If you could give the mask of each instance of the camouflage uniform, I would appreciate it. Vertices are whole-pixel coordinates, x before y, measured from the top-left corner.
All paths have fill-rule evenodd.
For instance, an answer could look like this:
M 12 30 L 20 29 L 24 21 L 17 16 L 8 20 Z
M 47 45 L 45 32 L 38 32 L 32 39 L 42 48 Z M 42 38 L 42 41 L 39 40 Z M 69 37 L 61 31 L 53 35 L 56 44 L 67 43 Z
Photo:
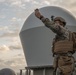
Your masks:
M 62 55 L 58 54 L 54 55 L 54 69 L 57 70 L 55 69 L 59 68 L 60 72 L 64 73 L 61 75 L 72 75 L 72 73 L 74 70 L 74 59 L 71 52 L 70 53 L 66 53 L 65 55 L 60 54 Z M 53 21 L 51 21 L 47 18 L 42 17 L 41 20 L 45 25 L 45 26 L 49 28 L 55 33 L 56 33 L 56 37 L 54 37 L 59 39 L 59 41 L 62 40 L 68 40 L 69 38 L 69 30 L 68 30 L 62 26 L 60 25 L 55 24 L 55 22 Z M 61 60 L 62 59 L 64 60 Z M 61 64 L 61 62 L 62 62 L 62 63 Z M 65 65 L 64 66 L 64 64 L 65 64 Z

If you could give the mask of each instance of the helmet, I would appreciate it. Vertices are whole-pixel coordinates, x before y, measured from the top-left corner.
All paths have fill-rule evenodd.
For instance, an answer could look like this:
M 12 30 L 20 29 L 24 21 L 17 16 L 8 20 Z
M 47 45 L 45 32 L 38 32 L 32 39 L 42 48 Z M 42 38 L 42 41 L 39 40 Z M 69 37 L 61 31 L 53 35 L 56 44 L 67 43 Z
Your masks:
M 63 22 L 64 26 L 66 25 L 66 21 L 61 17 L 57 17 L 53 19 L 55 20 L 53 21 L 59 21 Z

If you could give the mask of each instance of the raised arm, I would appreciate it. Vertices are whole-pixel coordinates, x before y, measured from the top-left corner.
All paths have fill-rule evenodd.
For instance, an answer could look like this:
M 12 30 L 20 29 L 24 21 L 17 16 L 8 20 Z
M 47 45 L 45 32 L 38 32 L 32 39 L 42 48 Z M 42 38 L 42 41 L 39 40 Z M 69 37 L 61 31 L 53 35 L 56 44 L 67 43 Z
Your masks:
M 51 27 L 54 23 L 54 22 L 49 20 L 49 19 L 44 17 L 40 12 L 39 9 L 35 9 L 35 16 L 43 22 L 46 27 L 51 28 Z
M 39 9 L 35 9 L 35 16 L 41 20 L 43 17 L 44 19 L 44 16 L 40 14 L 42 13 L 39 12 Z
M 35 12 L 35 16 L 43 22 L 45 26 L 49 28 L 55 33 L 59 35 L 62 35 L 66 37 L 67 34 L 69 34 L 67 30 L 67 29 L 62 26 L 57 24 L 53 21 L 51 21 L 47 18 L 46 18 L 40 13 L 39 9 L 36 9 Z

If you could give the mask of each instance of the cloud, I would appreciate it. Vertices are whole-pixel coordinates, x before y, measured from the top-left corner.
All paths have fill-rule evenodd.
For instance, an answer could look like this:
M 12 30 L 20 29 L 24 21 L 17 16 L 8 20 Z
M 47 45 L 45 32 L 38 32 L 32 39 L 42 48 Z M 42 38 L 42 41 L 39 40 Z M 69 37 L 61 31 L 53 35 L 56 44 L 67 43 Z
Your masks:
M 11 45 L 10 43 L 9 47 L 11 50 L 20 49 L 22 48 L 21 44 L 20 39 L 19 37 L 15 37 L 10 40 Z
M 4 60 L 0 59 L 0 70 L 2 68 L 6 68 L 6 67 L 16 70 L 14 71 L 19 71 L 19 69 L 25 68 L 26 64 L 27 65 L 23 56 L 19 57 L 16 57 L 8 60 Z
M 45 1 L 42 3 L 49 5 L 50 5 L 50 2 L 49 1 Z
M 17 0 L 12 2 L 11 1 L 11 6 L 23 7 L 22 6 L 22 1 L 21 0 Z
M 62 7 L 66 7 L 70 9 L 71 6 L 71 8 L 75 6 L 76 8 L 76 0 L 69 0 L 67 3 L 66 0 L 57 0 L 59 1 L 55 0 L 43 0 L 45 1 L 41 0 L 5 0 L 7 1 L 4 0 L 6 3 L 10 5 L 10 6 L 17 7 L 20 9 L 20 8 L 23 9 L 27 9 L 27 7 L 28 7 L 32 4 L 34 5 L 30 7 L 30 9 L 34 6 L 34 7 L 38 7 L 36 6 L 40 7 L 44 6 L 43 7 L 47 5 L 58 5 Z M 2 1 L 4 1 L 2 0 L 0 0 Z M 27 6 L 26 7 L 26 5 L 27 5 Z
M 21 1 L 23 0 L 9 0 L 11 1 L 7 0 L 7 2 L 6 3 L 12 7 L 18 8 L 21 9 L 19 8 L 23 9 L 27 8 L 25 7 L 25 3 L 23 1 L 25 0 Z
M 14 17 L 10 20 L 13 21 L 17 21 L 17 19 L 18 18 Z
M 21 0 L 24 2 L 29 2 L 34 0 Z
M 16 67 L 20 66 L 21 68 L 22 64 L 27 65 L 25 63 L 25 59 L 21 57 L 17 57 L 12 59 L 14 60 L 11 62 L 14 62 L 10 64 L 10 66 L 15 67 Z
M 2 59 L 0 59 L 0 62 L 4 62 L 4 60 Z
M 22 21 L 22 20 L 23 19 L 14 17 L 9 21 L 13 22 L 17 22 Z
M 10 50 L 8 46 L 4 45 L 1 45 L 3 46 L 0 46 L 0 51 L 6 51 Z
M 39 3 L 40 2 L 34 1 L 31 3 L 38 5 Z
M 5 26 L 7 25 L 0 25 L 0 38 L 7 38 L 5 37 L 11 38 L 9 37 L 13 38 L 14 37 L 18 37 L 19 36 L 20 26 L 18 23 L 16 25 L 16 21 L 14 24 L 12 21 L 11 25 Z M 13 21 L 17 20 L 20 21 L 22 19 L 17 19 L 14 17 L 13 16 Z
M 0 38 L 2 38 L 5 37 L 3 38 L 8 37 L 15 37 L 20 33 L 16 32 L 7 32 L 3 33 L 1 36 L 0 34 Z
M 11 50 L 18 50 L 22 49 L 21 45 L 9 45 L 11 46 L 2 45 L 1 47 L 0 45 L 0 50 L 1 52 L 5 52 Z
M 0 26 L 0 31 L 8 30 L 8 26 Z
M 5 2 L 5 0 L 0 0 L 0 3 Z
M 1 33 L 3 34 L 0 34 L 0 39 L 1 37 L 4 43 L 5 39 L 4 41 L 3 39 L 9 38 L 7 39 L 8 43 L 8 44 L 4 44 L 1 46 L 0 44 L 0 51 L 13 50 L 20 50 L 22 48 L 21 45 L 20 39 L 19 36 L 19 29 L 17 25 L 17 27 L 15 26 L 16 29 L 12 30 L 10 30 L 12 27 L 10 29 L 6 26 L 4 26 L 0 28 L 0 31 L 5 31 Z M 17 28 L 18 28 L 18 29 L 17 30 Z M 9 44 L 9 43 L 10 43 L 11 44 Z
M 21 49 L 21 46 L 19 45 L 13 45 L 8 47 L 10 48 L 8 49 L 13 50 L 17 50 Z
M 0 60 L 0 68 L 7 67 L 5 66 L 10 67 L 13 69 L 18 70 L 25 67 L 27 65 L 23 56 L 19 57 L 16 57 L 11 59 L 5 60 Z
M 1 35 L 0 33 L 0 38 L 11 37 L 17 37 L 19 34 L 19 29 L 17 25 L 16 27 L 16 24 L 14 28 L 14 24 L 13 26 L 9 27 L 10 26 L 1 26 L 0 30 L 2 33 Z M 12 28 L 13 28 L 13 29 L 12 30 Z
M 6 16 L 1 14 L 0 15 L 0 19 L 2 19 L 6 18 Z

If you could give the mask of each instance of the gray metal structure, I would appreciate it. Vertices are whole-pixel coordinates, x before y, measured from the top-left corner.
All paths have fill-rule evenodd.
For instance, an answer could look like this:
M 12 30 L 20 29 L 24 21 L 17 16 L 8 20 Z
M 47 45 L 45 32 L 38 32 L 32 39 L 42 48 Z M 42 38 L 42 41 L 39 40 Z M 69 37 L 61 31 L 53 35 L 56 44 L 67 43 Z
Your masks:
M 44 71 L 45 67 L 47 71 L 51 70 L 49 71 L 51 71 L 53 63 L 53 58 L 51 49 L 52 43 L 52 41 L 55 35 L 50 29 L 46 28 L 42 22 L 37 18 L 35 17 L 34 12 L 26 19 L 26 20 L 20 32 L 20 37 L 24 53 L 27 64 L 28 69 L 34 69 L 35 74 L 33 75 L 45 75 L 45 74 L 40 74 L 41 72 L 40 73 L 38 72 L 40 68 L 41 69 L 42 68 L 44 73 L 45 73 L 45 69 Z M 44 7 L 40 9 L 39 9 L 42 14 L 43 15 L 47 18 L 52 19 L 50 18 L 53 14 L 56 18 L 58 16 L 62 17 L 66 20 L 67 24 L 66 26 L 69 30 L 74 31 L 76 32 L 76 20 L 74 16 L 68 11 L 62 8 L 54 6 L 47 6 L 49 7 Z M 49 73 L 51 72 L 48 72 L 47 74 L 46 75 L 50 75 Z M 76 59 L 76 54 L 74 56 Z M 50 69 L 47 69 L 48 68 Z

